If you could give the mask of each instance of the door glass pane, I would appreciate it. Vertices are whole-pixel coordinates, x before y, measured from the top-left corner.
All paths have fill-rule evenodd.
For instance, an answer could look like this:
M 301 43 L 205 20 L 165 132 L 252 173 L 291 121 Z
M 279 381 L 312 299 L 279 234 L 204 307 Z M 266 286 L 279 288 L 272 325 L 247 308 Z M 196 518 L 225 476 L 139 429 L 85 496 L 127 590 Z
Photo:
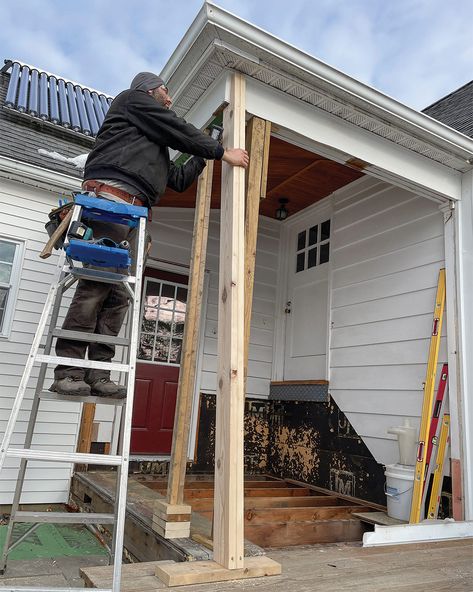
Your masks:
M 321 224 L 321 235 L 320 239 L 321 241 L 326 240 L 330 238 L 330 225 L 331 221 L 327 220 Z
M 314 248 L 308 251 L 308 265 L 307 263 L 308 268 L 312 268 L 312 267 L 316 266 L 317 262 L 316 263 L 317 255 L 317 248 Z
M 141 331 L 150 333 L 154 333 L 156 329 L 157 310 L 155 308 L 145 307 L 142 322 Z
M 148 280 L 146 284 L 146 293 L 144 301 L 145 306 L 154 307 L 158 307 L 159 303 L 159 296 L 160 292 L 161 284 L 160 282 L 152 281 Z
M 176 363 L 176 364 L 180 363 L 182 347 L 182 340 L 180 339 L 172 339 L 172 341 L 170 353 L 170 357 L 169 361 L 172 363 Z
M 170 320 L 168 321 L 161 321 L 161 319 L 158 323 L 158 329 L 157 333 L 159 336 L 163 336 L 167 337 L 171 335 L 171 330 L 172 324 Z M 161 313 L 166 311 L 160 311 Z
M 9 242 L 0 241 L 0 262 L 13 263 L 15 253 L 17 245 Z
M 298 234 L 297 247 L 297 251 L 301 251 L 300 250 L 305 248 L 306 244 L 306 231 L 304 230 Z
M 161 295 L 161 299 L 160 306 L 162 308 L 170 309 L 174 308 L 175 294 L 176 290 L 175 286 L 169 284 L 163 283 Z
M 176 305 L 176 309 L 178 310 L 185 311 L 186 307 L 187 295 L 188 291 L 186 288 L 178 287 L 177 290 L 176 300 L 181 306 Z
M 154 341 L 154 337 L 155 336 L 143 333 L 140 336 L 140 340 L 138 354 L 138 358 L 144 360 L 152 360 L 153 345 Z
M 170 339 L 158 337 L 157 336 L 155 344 L 154 361 L 164 362 L 168 362 L 168 356 L 170 344 Z
M 313 245 L 317 243 L 318 230 L 318 226 L 316 225 L 309 229 L 309 240 L 308 244 L 309 246 Z
M 320 265 L 329 261 L 329 243 L 326 243 L 320 246 Z
M 305 251 L 301 253 L 300 253 L 297 255 L 296 272 L 297 273 L 303 270 L 304 270 L 305 260 Z
M 184 328 L 185 316 L 183 313 L 175 312 L 174 320 L 173 335 L 175 337 L 177 337 L 182 338 L 184 333 Z

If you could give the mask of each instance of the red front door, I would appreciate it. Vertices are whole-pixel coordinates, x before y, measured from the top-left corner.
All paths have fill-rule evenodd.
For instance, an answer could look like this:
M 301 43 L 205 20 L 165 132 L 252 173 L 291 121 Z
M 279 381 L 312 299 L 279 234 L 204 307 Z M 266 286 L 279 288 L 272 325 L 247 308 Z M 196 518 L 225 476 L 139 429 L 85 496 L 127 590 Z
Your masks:
M 160 454 L 170 454 L 171 448 L 178 380 L 186 311 L 187 289 L 187 277 L 154 270 L 147 269 L 144 278 L 143 298 L 135 389 L 131 442 L 131 453 Z

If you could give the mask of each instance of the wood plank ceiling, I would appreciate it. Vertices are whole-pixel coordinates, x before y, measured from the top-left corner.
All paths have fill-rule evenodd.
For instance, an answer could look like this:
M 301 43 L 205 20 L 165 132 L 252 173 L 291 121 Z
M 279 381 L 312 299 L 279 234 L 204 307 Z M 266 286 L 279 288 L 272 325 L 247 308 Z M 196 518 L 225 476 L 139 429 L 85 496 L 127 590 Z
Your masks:
M 277 138 L 272 137 L 270 147 L 267 190 L 267 198 L 261 203 L 260 212 L 264 216 L 275 218 L 276 209 L 280 206 L 279 199 L 284 198 L 289 200 L 286 206 L 290 216 L 326 197 L 336 190 L 348 184 L 362 176 L 361 172 L 323 157 Z M 191 208 L 195 207 L 196 182 L 188 190 L 180 194 L 168 188 L 160 201 L 158 207 L 176 207 Z M 211 207 L 217 210 L 220 206 L 221 162 L 215 162 Z

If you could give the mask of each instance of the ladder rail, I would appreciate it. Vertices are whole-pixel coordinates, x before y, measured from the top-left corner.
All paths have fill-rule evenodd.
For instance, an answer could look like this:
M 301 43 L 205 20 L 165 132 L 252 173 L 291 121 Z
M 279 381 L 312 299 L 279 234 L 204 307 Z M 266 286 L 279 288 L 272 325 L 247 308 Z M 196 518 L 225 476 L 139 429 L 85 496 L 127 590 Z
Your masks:
M 130 443 L 137 354 L 140 325 L 142 276 L 145 256 L 146 219 L 142 208 L 136 208 L 123 215 L 123 205 L 114 212 L 122 212 L 122 217 L 138 218 L 136 265 L 134 276 L 108 272 L 102 273 L 94 269 L 75 267 L 68 257 L 69 266 L 63 264 L 64 256 L 60 255 L 54 283 L 50 287 L 6 429 L 0 453 L 0 471 L 7 457 L 21 459 L 8 530 L 1 559 L 0 573 L 6 569 L 9 552 L 24 540 L 41 524 L 46 522 L 67 523 L 80 523 L 91 528 L 93 524 L 113 524 L 112 548 L 113 576 L 111 588 L 103 589 L 103 592 L 120 592 L 126 508 Z M 119 421 L 119 433 L 118 454 L 105 455 L 88 453 L 66 452 L 31 448 L 41 400 L 55 400 L 71 402 L 89 402 L 98 397 L 69 397 L 43 391 L 48 366 L 52 363 L 87 368 L 114 370 L 124 374 L 127 387 L 127 400 L 110 398 L 106 403 L 115 405 L 115 421 Z M 109 465 L 118 467 L 114 514 L 97 514 L 71 515 L 66 513 L 19 511 L 20 501 L 25 479 L 27 464 L 30 460 L 55 462 Z M 126 339 L 97 336 L 79 332 L 72 332 L 55 328 L 64 292 L 80 279 L 123 285 L 130 299 L 131 319 L 131 329 Z M 114 342 L 125 347 L 126 363 L 103 362 L 50 355 L 54 338 L 60 337 L 87 341 L 87 335 L 94 341 Z M 29 419 L 24 448 L 10 448 L 10 443 L 34 364 L 41 363 Z M 14 525 L 18 522 L 30 522 L 32 526 L 12 544 Z M 81 219 L 83 207 L 75 203 L 70 223 Z M 21 588 L 9 588 L 13 591 L 30 591 L 41 592 L 42 588 Z M 41 341 L 46 331 L 47 322 L 50 315 L 49 329 L 44 346 Z M 105 210 L 111 207 L 108 201 Z M 43 353 L 38 352 L 43 346 Z
M 122 552 L 123 547 L 126 511 L 126 502 L 128 479 L 129 453 L 130 445 L 136 365 L 141 307 L 140 308 L 142 278 L 144 263 L 144 254 L 146 219 L 140 217 L 139 226 L 137 251 L 135 275 L 136 279 L 132 309 L 130 345 L 128 354 L 129 368 L 127 387 L 127 402 L 122 416 L 123 434 L 121 446 L 123 462 L 117 477 L 117 518 L 114 530 L 114 543 L 113 592 L 120 592 Z

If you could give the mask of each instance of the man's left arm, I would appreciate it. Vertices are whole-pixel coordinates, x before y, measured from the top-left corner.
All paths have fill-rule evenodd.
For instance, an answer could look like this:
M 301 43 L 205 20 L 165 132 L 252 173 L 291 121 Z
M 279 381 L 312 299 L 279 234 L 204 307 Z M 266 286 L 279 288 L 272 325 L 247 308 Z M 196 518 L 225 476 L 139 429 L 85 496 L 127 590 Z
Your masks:
M 170 188 L 178 192 L 184 192 L 187 188 L 191 186 L 194 181 L 206 166 L 204 158 L 194 156 L 187 161 L 184 165 L 176 166 L 171 160 L 167 184 Z

